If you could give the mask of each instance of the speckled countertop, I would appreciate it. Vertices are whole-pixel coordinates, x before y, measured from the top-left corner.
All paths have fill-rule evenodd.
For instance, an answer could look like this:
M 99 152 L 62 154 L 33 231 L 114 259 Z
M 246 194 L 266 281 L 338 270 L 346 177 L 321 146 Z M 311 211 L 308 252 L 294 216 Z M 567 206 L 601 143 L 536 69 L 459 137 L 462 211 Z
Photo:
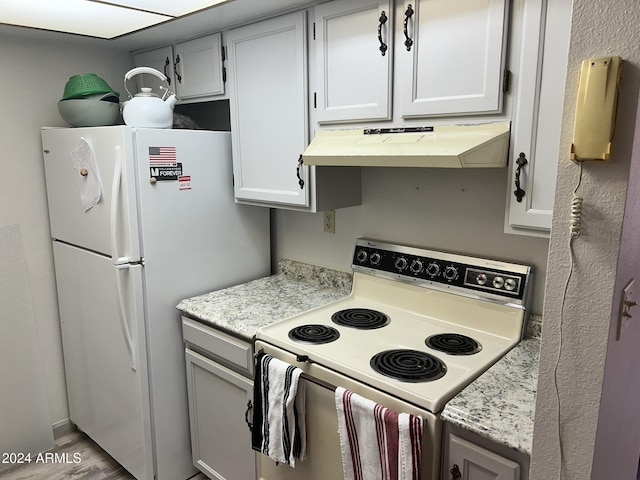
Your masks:
M 449 402 L 441 413 L 443 419 L 464 429 L 520 452 L 531 455 L 540 344 L 539 335 L 541 323 L 540 318 L 532 316 L 528 332 L 529 336 L 515 347 L 504 357 Z
M 182 300 L 177 307 L 182 313 L 247 341 L 251 341 L 260 327 L 284 319 L 301 312 L 339 299 L 349 294 L 351 288 L 352 274 L 306 264 L 285 259 L 279 262 L 277 274 L 235 286 Z
M 247 341 L 251 341 L 260 327 L 341 298 L 349 294 L 353 275 L 289 260 L 279 262 L 277 274 L 221 290 L 182 300 L 177 307 L 182 313 Z M 531 316 L 527 337 L 498 362 L 447 404 L 442 413 L 442 418 L 464 429 L 516 450 L 531 455 L 539 354 L 540 317 Z

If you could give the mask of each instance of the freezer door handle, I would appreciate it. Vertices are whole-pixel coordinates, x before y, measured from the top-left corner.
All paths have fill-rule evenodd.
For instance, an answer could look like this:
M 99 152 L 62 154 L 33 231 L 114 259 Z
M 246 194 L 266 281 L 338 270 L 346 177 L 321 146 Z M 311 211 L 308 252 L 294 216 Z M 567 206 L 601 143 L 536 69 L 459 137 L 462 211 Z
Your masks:
M 123 271 L 127 272 L 131 268 L 131 264 L 124 264 L 115 266 L 116 277 L 117 293 L 119 305 L 119 314 L 122 331 L 125 342 L 125 344 L 130 355 L 130 366 L 133 371 L 137 371 L 136 350 L 135 345 L 131 331 L 125 303 L 125 297 L 123 289 L 122 275 Z
M 122 154 L 120 146 L 115 146 L 114 171 L 111 196 L 111 210 L 110 214 L 111 230 L 112 263 L 117 266 L 127 264 L 131 260 L 127 257 L 120 257 L 118 244 L 119 236 L 118 228 L 120 220 L 119 213 L 119 209 L 121 197 L 122 173 L 123 165 Z

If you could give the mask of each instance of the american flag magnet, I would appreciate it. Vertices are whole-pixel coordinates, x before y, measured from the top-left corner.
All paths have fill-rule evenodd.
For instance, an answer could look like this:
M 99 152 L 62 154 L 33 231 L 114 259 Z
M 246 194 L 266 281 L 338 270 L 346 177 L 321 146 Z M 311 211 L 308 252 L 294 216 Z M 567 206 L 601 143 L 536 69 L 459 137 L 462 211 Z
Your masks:
M 176 146 L 161 146 L 159 147 L 148 147 L 149 155 L 149 160 L 150 166 L 173 166 L 177 164 Z

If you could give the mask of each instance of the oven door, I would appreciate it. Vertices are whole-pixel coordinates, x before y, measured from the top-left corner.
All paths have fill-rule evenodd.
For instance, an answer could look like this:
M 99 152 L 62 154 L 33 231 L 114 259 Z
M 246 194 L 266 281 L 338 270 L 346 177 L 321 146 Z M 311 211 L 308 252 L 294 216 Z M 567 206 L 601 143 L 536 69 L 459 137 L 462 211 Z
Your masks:
M 342 461 L 338 428 L 338 423 L 333 390 L 326 386 L 322 386 L 310 380 L 306 380 L 306 413 L 307 453 L 304 461 L 296 461 L 295 468 L 283 464 L 278 465 L 266 455 L 258 454 L 258 480 L 336 480 L 343 479 Z M 297 362 L 295 355 L 257 340 L 255 347 L 256 352 L 261 350 L 274 357 L 300 368 L 313 379 L 336 386 L 341 386 L 397 412 L 409 413 L 422 416 L 425 420 L 423 431 L 422 462 L 422 480 L 438 480 L 441 445 L 441 422 L 438 416 L 407 403 L 313 363 Z

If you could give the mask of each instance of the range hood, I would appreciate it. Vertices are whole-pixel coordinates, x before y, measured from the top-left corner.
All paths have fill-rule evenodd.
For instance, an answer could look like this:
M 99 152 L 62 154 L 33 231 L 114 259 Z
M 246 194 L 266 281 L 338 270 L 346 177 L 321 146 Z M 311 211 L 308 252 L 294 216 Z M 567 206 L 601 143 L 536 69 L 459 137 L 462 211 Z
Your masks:
M 302 156 L 305 165 L 331 166 L 376 166 L 399 167 L 464 168 L 493 168 L 506 166 L 509 142 L 510 122 L 495 122 L 482 124 L 464 125 L 438 125 L 421 127 L 333 130 L 317 130 L 314 138 Z

